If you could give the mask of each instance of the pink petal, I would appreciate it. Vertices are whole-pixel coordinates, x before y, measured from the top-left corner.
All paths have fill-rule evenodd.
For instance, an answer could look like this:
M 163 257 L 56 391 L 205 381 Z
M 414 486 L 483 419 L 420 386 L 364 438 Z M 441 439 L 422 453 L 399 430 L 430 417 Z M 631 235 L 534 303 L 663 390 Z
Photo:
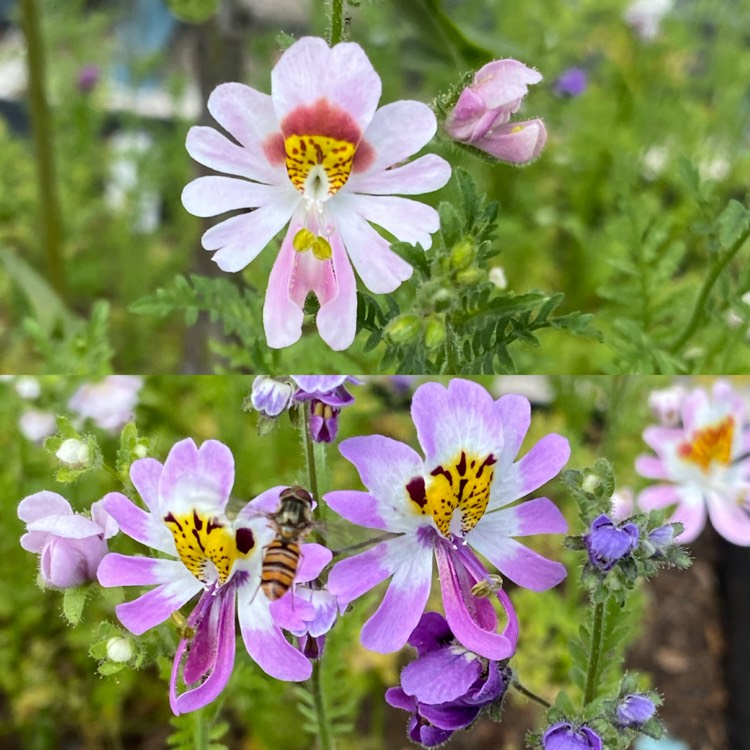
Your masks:
M 540 119 L 509 123 L 493 128 L 483 137 L 472 142 L 472 145 L 500 160 L 515 164 L 521 164 L 531 161 L 540 154 L 546 142 L 547 137 L 546 128 Z
M 161 518 L 146 512 L 132 503 L 126 496 L 116 492 L 111 492 L 103 498 L 105 510 L 117 521 L 121 531 L 142 544 L 165 553 L 173 557 L 177 556 L 173 536 Z
M 372 529 L 385 530 L 387 525 L 380 512 L 380 503 L 376 498 L 366 492 L 342 490 L 331 492 L 324 496 L 325 502 L 338 514 L 350 522 L 363 527 Z
M 311 581 L 318 577 L 322 571 L 330 562 L 332 558 L 332 554 L 331 550 L 317 543 L 308 543 L 301 546 L 300 555 L 300 561 L 295 578 L 295 582 L 299 583 L 303 583 Z
M 221 176 L 203 176 L 187 184 L 182 193 L 182 204 L 188 212 L 199 217 L 212 217 L 230 211 L 246 208 L 256 208 L 269 203 L 288 190 L 286 186 L 281 187 L 265 185 L 231 177 Z
M 139 635 L 167 620 L 172 613 L 180 609 L 203 588 L 202 583 L 188 574 L 189 578 L 184 577 L 162 585 L 147 592 L 135 600 L 118 605 L 115 609 L 117 615 L 123 625 L 135 635 Z
M 181 561 L 135 556 L 129 556 L 116 553 L 110 553 L 103 558 L 97 570 L 97 578 L 103 587 L 154 585 L 179 580 L 188 580 L 189 573 Z
M 28 532 L 43 532 L 67 539 L 84 539 L 97 536 L 103 533 L 101 527 L 93 521 L 79 514 L 65 514 L 56 516 L 48 516 L 27 524 Z
M 387 557 L 388 547 L 392 542 L 384 542 L 362 553 L 339 561 L 335 563 L 329 575 L 328 586 L 330 593 L 336 597 L 339 603 L 339 607 L 343 609 L 352 601 L 373 588 L 392 574 L 393 570 L 388 563 Z
M 357 43 L 340 43 L 331 49 L 321 38 L 303 37 L 286 50 L 272 72 L 272 98 L 278 120 L 283 123 L 284 119 L 298 107 L 312 104 L 320 100 L 326 100 L 351 116 L 363 132 L 373 117 L 381 92 L 380 80 L 364 51 Z
M 192 126 L 188 132 L 186 140 L 186 148 L 191 157 L 196 161 L 212 170 L 226 174 L 235 175 L 262 182 L 266 182 L 266 167 L 259 162 L 248 150 L 232 142 L 213 128 L 204 126 Z
M 516 394 L 505 394 L 495 403 L 495 410 L 499 417 L 502 424 L 503 436 L 503 456 L 505 460 L 509 459 L 508 465 L 512 462 L 520 449 L 530 425 L 531 415 L 531 406 L 529 400 L 524 396 Z
M 390 249 L 390 243 L 381 236 L 363 219 L 346 211 L 346 203 L 337 203 L 335 215 L 337 226 L 347 252 L 358 274 L 368 289 L 375 293 L 391 293 L 404 281 L 411 277 L 413 268 Z
M 711 522 L 716 530 L 728 541 L 734 544 L 742 546 L 750 546 L 750 515 L 745 506 L 738 503 L 738 498 L 730 494 L 721 494 L 713 492 L 707 496 L 708 512 Z
M 636 458 L 635 465 L 636 471 L 643 477 L 655 479 L 668 479 L 669 475 L 662 459 L 648 455 L 641 455 Z
M 130 469 L 130 477 L 136 490 L 146 505 L 155 515 L 159 516 L 159 498 L 158 489 L 159 481 L 164 466 L 156 459 L 148 457 L 134 461 Z
M 566 519 L 556 505 L 547 498 L 536 498 L 511 507 L 484 514 L 473 530 L 466 535 L 466 541 L 473 545 L 475 538 L 482 537 L 486 539 L 489 544 L 501 537 L 508 537 L 527 536 L 545 533 L 563 534 L 567 532 L 568 526 Z
M 36 521 L 50 515 L 59 516 L 67 514 L 72 515 L 73 511 L 69 502 L 59 494 L 49 491 L 41 491 L 24 498 L 18 505 L 17 512 L 19 519 L 27 523 Z
M 346 192 L 366 193 L 376 195 L 390 195 L 394 194 L 409 195 L 428 193 L 443 187 L 451 177 L 451 166 L 445 159 L 434 154 L 427 154 L 405 165 L 381 171 L 372 170 L 361 174 L 352 173 L 346 185 Z

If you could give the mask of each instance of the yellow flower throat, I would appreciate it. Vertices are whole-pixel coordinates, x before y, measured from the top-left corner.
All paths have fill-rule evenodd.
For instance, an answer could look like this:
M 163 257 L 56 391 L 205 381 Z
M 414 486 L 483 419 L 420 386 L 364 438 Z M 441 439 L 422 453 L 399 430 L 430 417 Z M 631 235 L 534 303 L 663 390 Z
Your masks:
M 476 525 L 486 511 L 490 497 L 490 489 L 494 474 L 493 466 L 498 460 L 491 454 L 485 456 L 473 455 L 462 451 L 452 461 L 434 468 L 430 473 L 430 478 L 426 484 L 423 477 L 416 477 L 407 484 L 406 488 L 409 499 L 415 506 L 415 510 L 423 515 L 431 515 L 440 533 L 449 537 L 451 521 L 455 512 L 459 511 L 461 523 L 461 533 L 465 535 Z
M 682 459 L 698 466 L 702 471 L 707 472 L 713 462 L 726 466 L 731 462 L 732 443 L 734 428 L 734 420 L 732 416 L 727 416 L 717 424 L 695 431 L 691 440 L 685 441 L 678 446 L 678 454 Z
M 204 516 L 195 511 L 177 516 L 171 513 L 164 517 L 164 522 L 173 534 L 178 554 L 181 560 L 193 576 L 206 585 L 215 581 L 209 561 L 216 568 L 218 586 L 223 585 L 229 578 L 235 563 L 238 559 L 248 557 L 254 546 L 253 534 L 249 529 L 241 528 L 235 531 L 227 522 L 217 518 Z

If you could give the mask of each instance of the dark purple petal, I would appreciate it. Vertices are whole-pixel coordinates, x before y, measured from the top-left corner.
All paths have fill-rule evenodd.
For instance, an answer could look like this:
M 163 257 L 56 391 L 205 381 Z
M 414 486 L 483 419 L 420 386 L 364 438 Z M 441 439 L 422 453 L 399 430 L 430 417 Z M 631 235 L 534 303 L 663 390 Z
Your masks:
M 497 662 L 493 661 L 489 661 L 487 665 L 488 672 L 486 676 L 479 679 L 463 697 L 462 702 L 468 705 L 484 706 L 495 701 L 502 696 L 506 689 L 506 680 L 502 670 L 498 666 Z
M 480 677 L 482 670 L 482 665 L 478 657 L 459 646 L 447 646 L 420 657 L 406 666 L 401 674 L 401 682 L 404 692 L 415 697 L 420 703 L 439 704 L 457 700 L 463 697 Z
M 480 707 L 472 706 L 465 706 L 455 703 L 448 703 L 433 705 L 418 703 L 418 714 L 423 717 L 433 725 L 439 728 L 453 731 L 465 728 L 475 721 L 480 712 Z
M 425 612 L 409 638 L 408 643 L 416 649 L 420 657 L 447 645 L 454 640 L 453 634 L 444 617 L 436 612 Z
M 636 547 L 638 543 L 639 533 L 638 527 L 631 523 L 620 526 L 614 524 L 608 516 L 602 514 L 592 522 L 590 533 L 583 538 L 589 553 L 590 563 L 603 571 L 611 569 L 617 561 L 629 555 Z
M 544 750 L 602 750 L 602 741 L 597 734 L 587 727 L 582 727 L 577 730 L 568 722 L 560 722 L 548 728 L 541 739 Z

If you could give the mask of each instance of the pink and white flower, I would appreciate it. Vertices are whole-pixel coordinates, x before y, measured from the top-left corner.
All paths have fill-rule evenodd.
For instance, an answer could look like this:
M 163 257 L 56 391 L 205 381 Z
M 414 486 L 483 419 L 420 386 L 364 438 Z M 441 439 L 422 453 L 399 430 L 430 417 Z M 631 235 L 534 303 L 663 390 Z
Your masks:
M 69 502 L 59 494 L 49 491 L 41 491 L 23 499 L 18 506 L 18 517 L 27 524 L 27 532 L 21 538 L 21 545 L 26 551 L 40 554 L 40 574 L 45 585 L 62 589 L 79 586 L 86 582 L 95 580 L 98 566 L 108 551 L 107 540 L 118 532 L 118 526 L 105 510 L 102 501 L 92 503 L 89 517 L 74 512 Z
M 333 350 L 345 349 L 354 341 L 356 323 L 356 285 L 352 264 L 366 287 L 375 293 L 391 293 L 412 274 L 411 266 L 390 250 L 389 242 L 370 225 L 375 223 L 400 240 L 428 247 L 440 221 L 434 208 L 396 195 L 413 195 L 437 190 L 449 180 L 450 165 L 432 153 L 403 165 L 404 161 L 425 146 L 436 133 L 436 119 L 427 105 L 414 101 L 398 101 L 377 109 L 381 93 L 381 81 L 359 44 L 341 43 L 331 48 L 320 38 L 305 37 L 286 50 L 272 72 L 271 96 L 239 83 L 223 83 L 215 89 L 208 101 L 209 112 L 237 143 L 210 127 L 192 127 L 187 136 L 187 150 L 196 161 L 227 176 L 203 176 L 186 185 L 182 197 L 184 207 L 196 216 L 211 217 L 239 209 L 253 209 L 223 221 L 203 234 L 202 243 L 222 270 L 236 272 L 248 265 L 285 225 L 289 227 L 269 279 L 264 306 L 264 325 L 269 345 L 275 349 L 291 345 L 300 338 L 305 298 L 312 291 L 321 303 L 316 322 L 322 337 Z
M 550 500 L 544 497 L 507 507 L 553 478 L 569 458 L 568 441 L 555 433 L 542 438 L 520 461 L 514 462 L 530 423 L 530 403 L 522 396 L 506 395 L 496 401 L 480 384 L 454 378 L 447 387 L 437 383 L 423 384 L 414 393 L 411 411 L 425 459 L 406 444 L 378 435 L 351 438 L 341 443 L 340 452 L 355 465 L 368 492 L 336 491 L 324 496 L 330 507 L 350 521 L 365 527 L 399 534 L 363 553 L 336 563 L 327 583 L 342 608 L 385 579 L 393 577 L 382 604 L 362 629 L 361 641 L 369 649 L 385 653 L 402 648 L 419 621 L 430 593 L 433 560 L 436 556 L 446 618 L 451 629 L 463 646 L 489 659 L 507 659 L 514 651 L 519 627 L 510 600 L 502 588 L 496 593 L 508 616 L 502 633 L 496 633 L 497 619 L 490 600 L 472 595 L 471 588 L 489 576 L 475 552 L 481 554 L 506 577 L 522 586 L 539 591 L 558 584 L 566 575 L 564 566 L 543 557 L 512 538 L 543 533 L 563 533 L 568 529 L 564 517 Z
M 234 479 L 234 461 L 230 450 L 219 441 L 208 440 L 199 448 L 188 438 L 173 446 L 164 464 L 150 457 L 132 463 L 130 478 L 149 510 L 143 511 L 121 493 L 109 493 L 103 501 L 108 512 L 119 522 L 122 532 L 166 556 L 157 558 L 108 554 L 99 566 L 98 577 L 102 586 L 156 586 L 137 599 L 118 605 L 116 612 L 122 624 L 137 636 L 161 623 L 200 592 L 200 598 L 186 622 L 195 633 L 191 640 L 181 639 L 176 652 L 170 685 L 170 705 L 176 714 L 195 710 L 214 700 L 224 688 L 232 672 L 235 654 L 235 608 L 238 616 L 242 637 L 248 652 L 264 671 L 280 680 L 302 681 L 311 675 L 310 661 L 285 639 L 269 601 L 260 587 L 263 551 L 275 536 L 264 513 L 277 509 L 282 486 L 268 490 L 246 505 L 232 522 L 224 514 Z M 303 545 L 296 581 L 312 581 L 331 559 L 330 551 L 316 544 Z M 292 608 L 304 609 L 307 603 L 293 594 Z
M 133 416 L 133 411 L 138 402 L 138 394 L 143 384 L 143 379 L 137 376 L 121 375 L 111 375 L 98 382 L 86 383 L 76 390 L 69 402 L 68 407 L 85 419 L 90 418 L 99 428 L 114 431 L 125 425 Z
M 636 461 L 636 469 L 642 476 L 664 482 L 644 489 L 638 497 L 638 505 L 645 510 L 677 506 L 668 521 L 682 523 L 685 531 L 676 538 L 677 543 L 688 543 L 697 537 L 705 525 L 707 512 L 715 529 L 730 542 L 745 546 L 750 545 L 750 432 L 745 426 L 745 404 L 726 381 L 717 381 L 711 395 L 699 387 L 684 397 L 680 408 L 682 427 L 650 426 L 644 432 L 644 440 L 657 454 L 640 456 Z

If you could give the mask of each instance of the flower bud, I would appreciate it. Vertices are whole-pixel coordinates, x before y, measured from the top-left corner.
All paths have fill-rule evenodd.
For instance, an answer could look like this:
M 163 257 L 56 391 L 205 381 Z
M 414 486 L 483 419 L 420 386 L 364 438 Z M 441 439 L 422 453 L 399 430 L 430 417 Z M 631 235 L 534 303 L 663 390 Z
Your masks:
M 64 464 L 73 467 L 79 468 L 88 465 L 90 458 L 90 451 L 88 445 L 79 439 L 71 438 L 63 441 L 55 454 L 58 459 Z
M 583 481 L 582 486 L 583 491 L 592 494 L 595 492 L 600 485 L 600 478 L 595 474 L 588 474 Z
M 143 458 L 148 456 L 148 450 L 146 446 L 142 444 L 137 444 L 135 447 L 133 452 L 137 458 Z
M 15 390 L 22 399 L 29 400 L 34 400 L 38 398 L 41 392 L 41 387 L 39 382 L 36 378 L 28 376 L 20 377 L 15 383 Z
M 634 728 L 640 726 L 653 717 L 656 711 L 656 707 L 653 701 L 645 695 L 637 694 L 632 694 L 625 697 L 621 703 L 617 706 L 615 723 L 622 728 Z
M 130 661 L 134 655 L 134 651 L 131 639 L 125 637 L 118 636 L 110 638 L 107 642 L 106 647 L 107 658 L 111 661 L 118 663 L 125 663 Z
M 489 272 L 489 281 L 499 289 L 502 290 L 506 289 L 508 285 L 507 278 L 503 268 L 499 266 L 495 266 Z
M 466 237 L 457 243 L 452 249 L 450 253 L 450 265 L 453 270 L 460 270 L 465 268 L 470 265 L 476 256 L 476 244 L 472 237 Z
M 446 328 L 444 320 L 440 317 L 436 316 L 431 316 L 427 322 L 425 334 L 425 345 L 428 350 L 436 349 L 443 345 L 446 337 Z
M 420 333 L 422 326 L 422 321 L 420 317 L 412 314 L 404 314 L 397 317 L 388 324 L 385 329 L 385 335 L 391 339 L 395 344 L 404 344 L 412 342 Z
M 591 530 L 584 538 L 584 542 L 589 553 L 589 562 L 595 567 L 604 572 L 611 570 L 618 561 L 628 557 L 638 545 L 639 533 L 638 527 L 631 523 L 626 524 L 621 527 L 614 524 L 608 516 L 601 514 L 591 525 Z
M 602 739 L 592 730 L 584 725 L 577 729 L 569 722 L 559 722 L 546 730 L 542 738 L 542 747 L 546 750 L 602 750 L 603 746 Z
M 456 281 L 460 284 L 468 286 L 475 284 L 481 280 L 484 274 L 478 267 L 470 267 L 458 272 L 455 277 Z

